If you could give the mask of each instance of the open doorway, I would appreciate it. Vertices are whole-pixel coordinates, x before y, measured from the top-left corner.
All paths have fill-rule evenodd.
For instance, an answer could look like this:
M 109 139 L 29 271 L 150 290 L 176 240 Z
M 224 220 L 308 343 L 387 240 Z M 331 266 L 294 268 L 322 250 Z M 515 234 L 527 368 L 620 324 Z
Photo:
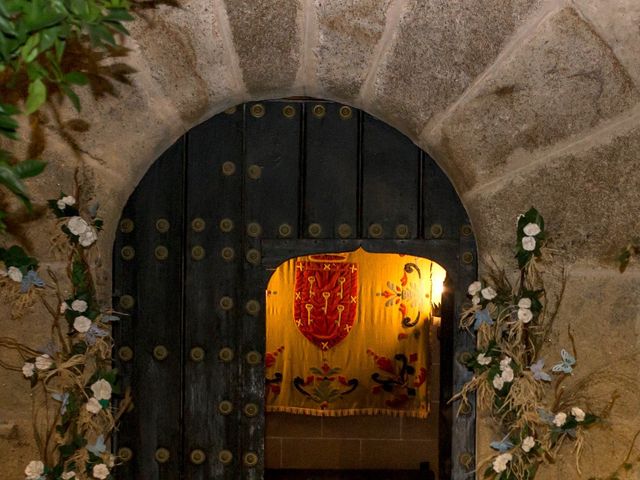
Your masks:
M 467 285 L 476 278 L 475 242 L 464 209 L 448 179 L 431 158 L 395 129 L 352 107 L 311 99 L 291 99 L 243 104 L 216 116 L 191 130 L 166 151 L 148 171 L 125 207 L 114 247 L 114 303 L 131 318 L 115 326 L 115 361 L 123 376 L 124 387 L 131 386 L 136 407 L 126 414 L 113 446 L 127 451 L 130 458 L 119 471 L 119 479 L 260 480 L 271 463 L 265 442 L 277 426 L 277 421 L 267 425 L 268 405 L 265 401 L 265 378 L 272 378 L 264 364 L 270 353 L 265 348 L 265 289 L 279 265 L 297 256 L 364 251 L 374 254 L 400 254 L 434 261 L 448 272 L 441 306 L 440 343 L 440 399 L 445 399 L 469 377 L 466 368 L 457 360 L 458 354 L 472 348 L 472 338 L 458 332 L 454 325 Z M 440 402 L 438 416 L 431 401 L 431 414 L 426 419 L 409 415 L 368 416 L 380 425 L 356 426 L 358 416 L 343 417 L 352 421 L 348 435 L 356 435 L 356 429 L 376 429 L 378 454 L 372 449 L 371 458 L 379 461 L 384 453 L 406 459 L 410 453 L 392 452 L 395 437 L 433 432 L 437 423 L 437 445 L 408 464 L 397 463 L 393 475 L 413 475 L 421 463 L 429 462 L 441 479 L 465 477 L 474 467 L 460 458 L 474 458 L 474 411 L 454 418 L 453 407 Z M 348 429 L 336 422 L 342 417 L 320 418 L 320 439 L 339 439 Z M 330 475 L 336 471 L 310 462 L 296 465 L 298 474 Z M 383 477 L 390 463 L 379 463 L 375 469 Z M 288 444 L 281 440 L 280 456 Z
M 361 249 L 351 252 L 300 256 L 286 261 L 275 270 L 268 284 L 266 295 L 266 320 L 265 395 L 266 429 L 265 457 L 267 479 L 316 478 L 331 478 L 339 473 L 342 479 L 361 478 L 436 478 L 438 470 L 440 399 L 440 335 L 442 294 L 446 273 L 437 263 L 416 256 L 392 253 L 370 253 Z

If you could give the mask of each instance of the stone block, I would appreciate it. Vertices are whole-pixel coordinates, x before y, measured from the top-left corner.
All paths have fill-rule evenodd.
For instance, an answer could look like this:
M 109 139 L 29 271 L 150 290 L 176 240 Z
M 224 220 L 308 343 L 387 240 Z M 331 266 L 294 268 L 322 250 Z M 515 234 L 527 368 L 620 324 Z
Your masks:
M 266 416 L 266 436 L 271 437 L 320 437 L 322 428 L 322 418 L 313 416 L 288 414 L 284 413 L 269 412 Z
M 275 98 L 285 95 L 291 94 L 290 90 L 295 81 L 301 60 L 301 48 L 302 40 L 300 15 L 301 11 L 300 0 L 278 0 L 276 9 L 272 0 L 225 0 L 228 18 L 245 85 L 253 98 Z
M 562 384 L 566 392 L 560 408 L 565 411 L 575 406 L 597 414 L 604 412 L 615 398 L 608 416 L 599 425 L 589 428 L 580 462 L 580 469 L 591 478 L 636 478 L 637 470 L 630 472 L 628 477 L 612 475 L 617 467 L 623 463 L 640 424 L 640 272 L 636 269 L 620 274 L 614 267 L 604 268 L 577 265 L 568 271 L 565 292 L 550 336 L 542 354 L 549 367 L 560 360 L 560 348 L 573 349 L 568 332 L 569 326 L 575 341 L 577 361 L 572 375 Z M 566 460 L 547 467 L 541 473 L 542 478 L 579 478 L 573 452 L 573 445 L 571 441 L 561 452 Z M 549 401 L 553 401 L 553 393 L 549 392 Z
M 401 419 L 398 417 L 358 415 L 358 416 L 333 417 L 326 417 L 322 418 L 322 436 L 325 438 L 369 438 L 371 439 L 400 438 L 401 430 Z
M 437 441 L 431 440 L 362 440 L 362 464 L 371 469 L 396 469 L 419 470 L 421 462 L 429 462 L 432 470 L 435 470 L 438 463 L 438 445 Z
M 282 468 L 315 469 L 355 469 L 360 468 L 360 441 L 351 439 L 290 439 L 284 438 L 282 442 Z
M 508 39 L 525 20 L 529 12 L 539 4 L 540 0 L 480 0 L 471 2 L 464 0 L 411 0 L 401 18 L 398 29 L 387 52 L 382 60 L 374 83 L 369 110 L 405 131 L 415 135 L 421 131 L 432 116 L 452 103 L 496 58 Z
M 275 469 L 281 467 L 282 448 L 282 440 L 279 438 L 271 438 L 265 438 L 265 468 L 270 469 Z
M 152 162 L 182 134 L 187 127 L 175 106 L 152 77 L 139 47 L 130 39 L 127 44 L 131 48 L 126 58 L 117 60 L 135 71 L 127 76 L 129 84 L 113 82 L 113 92 L 108 94 L 104 92 L 100 93 L 88 88 L 78 88 L 77 92 L 81 99 L 82 112 L 78 115 L 66 101 L 60 112 L 63 125 L 68 125 L 71 120 L 82 119 L 87 126 L 78 130 L 66 129 L 65 133 L 67 140 L 75 144 L 77 151 L 92 158 L 96 162 L 116 172 L 127 179 L 131 191 Z M 50 132 L 57 132 L 59 127 L 50 114 L 47 126 Z M 68 159 L 71 164 L 75 161 L 74 154 L 70 154 Z M 67 172 L 71 179 L 74 172 Z M 120 187 L 127 188 L 127 182 Z M 45 151 L 42 158 L 47 159 Z M 42 178 L 47 178 L 47 172 Z
M 365 80 L 377 47 L 385 28 L 390 0 L 374 2 L 366 0 L 316 0 L 315 5 L 318 28 L 318 42 L 315 52 L 317 60 L 317 75 L 322 88 L 333 98 L 347 101 L 356 99 Z
M 609 45 L 615 54 L 634 80 L 636 85 L 640 85 L 640 58 L 638 54 L 640 47 L 640 30 L 638 26 L 640 22 L 640 3 L 635 0 L 615 0 L 615 6 L 605 4 L 599 0 L 577 0 L 575 3 L 581 12 Z
M 138 44 L 139 53 L 146 63 L 153 79 L 158 83 L 163 95 L 171 100 L 182 118 L 190 127 L 206 119 L 218 111 L 240 102 L 243 93 L 242 80 L 233 76 L 235 72 L 230 64 L 231 56 L 224 43 L 215 3 L 202 0 L 190 0 L 177 7 L 161 5 L 147 11 L 129 26 L 132 36 Z
M 617 251 L 629 242 L 629 238 L 640 233 L 640 222 L 636 206 L 640 204 L 640 170 L 638 166 L 638 153 L 640 149 L 640 127 L 615 128 L 610 136 L 592 140 L 573 152 L 562 153 L 486 185 L 464 195 L 463 200 L 472 220 L 481 255 L 502 255 L 512 251 L 515 240 L 515 224 L 517 215 L 535 206 L 545 218 L 548 232 L 553 239 L 552 247 L 560 252 L 566 262 L 581 259 L 612 266 Z
M 567 8 L 550 17 L 539 26 L 537 31 L 507 60 L 492 70 L 473 93 L 463 100 L 443 122 L 439 138 L 430 138 L 427 142 L 435 146 L 439 159 L 454 164 L 462 178 L 457 181 L 467 189 L 501 175 L 505 171 L 525 165 L 531 161 L 531 153 L 577 134 L 581 134 L 637 104 L 640 96 L 633 82 L 610 48 L 584 20 L 573 9 Z

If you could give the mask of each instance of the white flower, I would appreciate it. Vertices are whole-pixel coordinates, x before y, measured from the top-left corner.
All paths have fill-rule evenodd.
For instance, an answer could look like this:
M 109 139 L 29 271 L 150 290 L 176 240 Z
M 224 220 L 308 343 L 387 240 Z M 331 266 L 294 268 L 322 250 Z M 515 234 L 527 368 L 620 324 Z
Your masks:
M 524 323 L 528 323 L 532 320 L 533 316 L 533 315 L 530 309 L 526 308 L 520 308 L 518 311 L 518 319 Z
M 482 286 L 480 281 L 474 281 L 473 283 L 469 285 L 468 290 L 468 294 L 472 296 L 476 295 L 481 290 Z
M 61 314 L 64 314 L 69 307 L 67 303 L 66 302 L 62 302 L 59 310 Z
M 487 365 L 491 363 L 492 359 L 492 357 L 487 356 L 483 353 L 481 353 L 477 356 L 477 360 L 478 364 L 483 365 Z
M 514 373 L 513 369 L 509 368 L 505 368 L 502 373 L 501 376 L 503 382 L 508 383 L 513 381 L 514 377 Z
M 86 410 L 93 414 L 97 414 L 98 413 L 102 410 L 102 406 L 99 402 L 95 397 L 91 397 L 85 405 Z
M 26 480 L 36 480 L 44 474 L 44 465 L 42 461 L 36 461 L 34 460 L 29 463 L 25 469 Z
M 525 251 L 534 251 L 536 247 L 536 242 L 535 238 L 528 236 L 526 236 L 522 238 L 522 246 Z
M 90 226 L 87 230 L 79 235 L 79 242 L 83 247 L 87 247 L 93 244 L 97 239 L 97 234 L 95 230 L 91 227 Z
M 522 442 L 521 447 L 524 452 L 528 453 L 535 445 L 535 441 L 534 437 L 530 436 L 527 436 Z
M 491 287 L 487 287 L 481 290 L 482 297 L 483 297 L 488 300 L 492 300 L 493 299 L 497 296 L 497 292 Z
M 87 302 L 83 300 L 74 300 L 71 305 L 71 309 L 77 312 L 82 313 L 86 311 L 88 307 Z
M 567 416 L 567 414 L 563 412 L 559 412 L 561 413 L 556 414 L 552 423 L 558 427 L 562 427 L 566 422 Z
M 472 304 L 475 305 L 481 304 L 480 303 L 481 299 L 480 298 L 478 295 L 474 295 L 472 299 Z
M 63 210 L 68 206 L 75 204 L 76 199 L 72 196 L 64 196 L 57 201 L 57 207 L 61 210 Z
M 74 329 L 80 333 L 86 333 L 90 328 L 92 324 L 92 321 L 88 318 L 84 316 L 80 316 L 76 317 L 73 324 Z
M 112 388 L 109 382 L 103 379 L 102 379 L 95 382 L 91 387 L 92 392 L 97 400 L 110 400 L 112 392 Z
M 500 361 L 500 369 L 503 371 L 508 368 L 510 369 L 511 368 L 510 365 L 512 360 L 509 356 L 506 357 Z
M 574 407 L 571 409 L 571 413 L 575 418 L 577 422 L 581 422 L 584 421 L 585 417 L 585 412 L 581 409 L 578 407 Z
M 9 278 L 15 282 L 19 282 L 18 283 L 22 282 L 23 276 L 22 272 L 16 267 L 15 266 L 11 266 L 8 270 L 8 274 Z
M 108 457 L 108 460 L 107 458 L 106 463 L 109 468 L 113 468 L 115 465 L 116 456 L 110 454 Z
M 499 375 L 496 374 L 493 379 L 493 382 L 492 382 L 495 389 L 500 390 L 504 387 L 504 382 L 503 378 Z
M 109 475 L 109 470 L 107 466 L 103 463 L 94 466 L 92 472 L 93 477 L 102 480 L 106 479 Z
M 508 463 L 513 459 L 512 454 L 508 453 L 504 453 L 499 455 L 494 459 L 493 464 L 493 470 L 497 473 L 501 473 L 505 471 Z
M 48 354 L 44 354 L 39 356 L 38 356 L 35 361 L 35 365 L 38 370 L 45 370 L 49 369 L 53 365 L 53 361 L 49 355 Z
M 85 220 L 78 216 L 76 216 L 69 219 L 67 226 L 70 232 L 74 235 L 78 235 L 78 236 L 87 231 L 89 226 Z
M 537 235 L 541 232 L 540 226 L 538 224 L 534 223 L 528 223 L 523 229 L 523 231 L 525 235 L 533 237 Z
M 22 372 L 25 377 L 28 378 L 32 377 L 34 373 L 35 365 L 36 364 L 29 362 L 25 362 L 22 368 Z
M 524 297 L 520 299 L 518 303 L 518 307 L 522 309 L 530 309 L 532 305 L 532 303 L 531 299 L 527 297 Z
M 69 471 L 71 472 L 66 472 L 62 474 L 61 478 L 64 480 L 68 480 L 74 478 L 76 478 L 76 475 L 74 471 Z

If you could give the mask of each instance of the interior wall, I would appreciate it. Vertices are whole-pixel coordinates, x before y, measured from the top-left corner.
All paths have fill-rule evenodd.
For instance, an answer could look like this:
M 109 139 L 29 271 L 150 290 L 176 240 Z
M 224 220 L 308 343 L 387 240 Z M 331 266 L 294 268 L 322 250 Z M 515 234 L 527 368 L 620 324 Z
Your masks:
M 439 430 L 438 419 L 440 403 L 440 342 L 438 338 L 438 326 L 432 325 L 430 333 L 430 350 L 433 358 L 429 383 L 430 400 L 430 413 L 427 419 L 388 416 L 382 415 L 372 416 L 322 417 L 267 412 L 266 420 L 265 460 L 267 469 L 393 469 L 419 470 L 421 462 L 429 462 L 431 470 L 438 472 L 438 438 Z

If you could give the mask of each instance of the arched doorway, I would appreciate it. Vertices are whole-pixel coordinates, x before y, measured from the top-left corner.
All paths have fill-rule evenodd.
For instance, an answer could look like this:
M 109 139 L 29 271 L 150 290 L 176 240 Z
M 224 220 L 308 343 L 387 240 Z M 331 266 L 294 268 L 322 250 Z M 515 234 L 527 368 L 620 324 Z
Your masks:
M 472 345 L 471 338 L 457 331 L 454 323 L 467 286 L 476 276 L 474 239 L 463 209 L 451 184 L 431 158 L 393 128 L 351 107 L 322 101 L 294 99 L 248 104 L 227 111 L 194 128 L 171 147 L 149 170 L 124 209 L 114 251 L 114 303 L 132 316 L 117 327 L 115 358 L 126 385 L 132 387 L 136 407 L 124 417 L 116 448 L 125 450 L 131 458 L 121 469 L 120 478 L 153 479 L 262 478 L 264 470 L 264 352 L 265 347 L 264 294 L 271 271 L 288 258 L 317 253 L 354 251 L 360 247 L 369 252 L 391 252 L 430 258 L 447 270 L 447 289 L 442 301 L 440 396 L 444 401 L 469 374 L 453 359 Z M 467 471 L 460 457 L 474 452 L 474 413 L 455 418 L 443 400 L 435 411 L 440 421 L 439 459 L 442 479 Z

